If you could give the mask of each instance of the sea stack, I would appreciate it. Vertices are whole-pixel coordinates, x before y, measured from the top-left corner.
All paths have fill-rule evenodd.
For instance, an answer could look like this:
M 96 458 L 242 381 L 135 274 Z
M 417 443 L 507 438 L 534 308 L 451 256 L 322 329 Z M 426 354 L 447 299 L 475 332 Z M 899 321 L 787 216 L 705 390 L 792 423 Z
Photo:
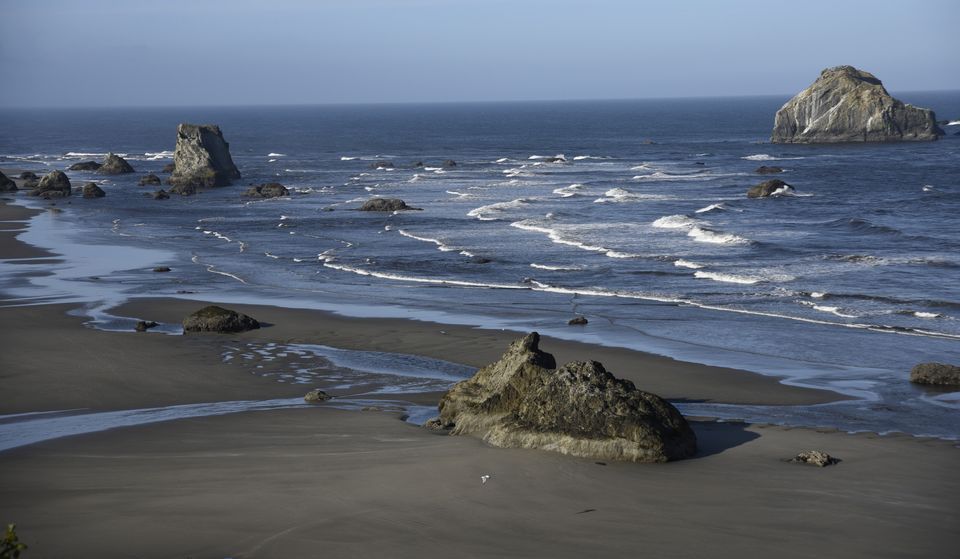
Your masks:
M 229 145 L 224 139 L 220 128 L 215 125 L 198 125 L 183 123 L 178 125 L 176 146 L 174 153 L 174 170 L 167 182 L 175 186 L 186 186 L 196 188 L 203 188 L 230 185 L 232 180 L 241 178 L 240 173 L 235 165 L 229 152 Z
M 791 99 L 776 114 L 771 143 L 826 143 L 928 141 L 935 140 L 945 133 L 937 126 L 935 114 L 932 110 L 915 107 L 893 98 L 874 75 L 849 65 L 825 69 L 814 83 Z

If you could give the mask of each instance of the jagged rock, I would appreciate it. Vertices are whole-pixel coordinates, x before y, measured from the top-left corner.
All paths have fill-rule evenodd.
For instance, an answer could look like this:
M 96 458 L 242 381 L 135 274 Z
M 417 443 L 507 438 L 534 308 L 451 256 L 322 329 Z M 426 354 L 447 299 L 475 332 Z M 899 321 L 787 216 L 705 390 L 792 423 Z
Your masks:
M 791 462 L 808 464 L 820 467 L 824 467 L 838 463 L 840 459 L 837 459 L 824 452 L 816 450 L 809 451 L 805 451 L 800 453 L 793 458 L 789 460 Z
M 170 188 L 169 194 L 177 194 L 183 196 L 190 196 L 196 194 L 198 190 L 198 186 L 196 184 L 188 183 L 178 183 Z
M 588 319 L 582 316 L 578 316 L 573 318 L 568 321 L 568 325 L 584 325 L 588 324 Z
M 415 168 L 422 168 L 424 167 L 424 163 L 422 161 L 418 161 L 411 165 Z
M 18 190 L 15 182 L 0 171 L 0 192 L 14 192 Z
M 394 163 L 389 161 L 376 161 L 370 164 L 370 169 L 391 169 L 395 168 Z
M 403 200 L 397 199 L 373 198 L 363 203 L 359 210 L 364 211 L 390 211 L 413 210 L 419 210 L 421 209 L 408 206 Z
M 87 161 L 85 162 L 79 162 L 72 165 L 68 167 L 68 170 L 73 171 L 95 171 L 99 170 L 102 166 L 102 164 L 95 161 Z
M 36 196 L 47 199 L 70 196 L 72 193 L 72 186 L 66 174 L 59 170 L 55 170 L 42 177 L 33 190 L 27 194 L 31 196 Z
M 210 305 L 191 314 L 183 320 L 183 327 L 185 332 L 211 332 L 228 333 L 241 332 L 260 328 L 259 322 L 246 315 L 214 305 Z
M 215 125 L 199 125 L 180 123 L 177 130 L 177 139 L 174 155 L 174 169 L 168 183 L 175 186 L 192 186 L 194 194 L 197 188 L 204 188 L 229 185 L 231 181 L 241 178 L 240 173 L 235 165 L 229 152 L 229 145 L 224 139 L 220 128 Z
M 138 182 L 138 186 L 158 186 L 162 184 L 160 178 L 154 174 L 149 174 L 140 178 Z
M 453 160 L 449 159 L 447 160 L 446 160 L 442 163 L 442 167 L 449 168 L 456 167 L 457 163 Z
M 244 197 L 257 198 L 271 198 L 285 196 L 289 196 L 289 191 L 286 187 L 278 183 L 272 182 L 250 187 L 243 195 Z
M 910 374 L 910 382 L 918 384 L 937 385 L 960 385 L 960 366 L 933 362 L 919 364 L 913 367 Z
M 30 171 L 24 171 L 18 176 L 22 180 L 38 180 L 38 177 L 34 172 Z
M 596 362 L 571 362 L 557 370 L 554 356 L 539 350 L 539 335 L 534 332 L 514 341 L 499 361 L 481 368 L 472 378 L 458 383 L 443 396 L 439 405 L 439 418 L 430 422 L 433 427 L 448 429 L 452 435 L 473 434 L 496 446 L 545 449 L 575 456 L 643 462 L 662 462 L 690 457 L 696 452 L 696 437 L 684 418 L 672 405 L 655 395 L 636 389 L 632 382 L 616 378 Z
M 168 163 L 162 168 L 161 172 L 166 173 L 173 173 L 175 170 L 175 164 L 173 163 Z
M 315 389 L 310 391 L 304 396 L 304 400 L 307 402 L 313 403 L 325 401 L 331 399 L 330 395 L 323 391 L 318 389 Z
M 156 266 L 158 267 L 153 268 L 153 272 L 161 273 L 170 272 L 171 268 L 167 266 Z
M 105 191 L 100 188 L 97 184 L 92 182 L 87 182 L 82 188 L 82 196 L 87 199 L 94 198 L 98 198 L 105 197 L 106 195 Z
M 143 321 L 141 320 L 136 323 L 135 327 L 135 331 L 140 332 L 146 332 L 147 330 L 158 326 L 158 323 L 153 321 Z
M 766 165 L 756 168 L 755 172 L 759 174 L 774 174 L 781 173 L 784 171 L 781 167 L 773 166 L 764 166 Z
M 937 126 L 934 112 L 903 103 L 891 97 L 878 78 L 869 73 L 847 65 L 824 70 L 816 81 L 785 104 L 776 114 L 771 139 L 772 143 L 813 143 L 923 141 L 936 140 L 944 132 Z
M 755 186 L 748 190 L 747 195 L 748 198 L 768 197 L 795 191 L 792 186 L 779 179 L 772 179 Z
M 171 198 L 165 190 L 161 189 L 152 194 L 153 199 L 158 200 L 163 200 Z
M 126 160 L 119 156 L 109 152 L 104 161 L 97 170 L 97 173 L 111 175 L 134 173 L 134 169 Z

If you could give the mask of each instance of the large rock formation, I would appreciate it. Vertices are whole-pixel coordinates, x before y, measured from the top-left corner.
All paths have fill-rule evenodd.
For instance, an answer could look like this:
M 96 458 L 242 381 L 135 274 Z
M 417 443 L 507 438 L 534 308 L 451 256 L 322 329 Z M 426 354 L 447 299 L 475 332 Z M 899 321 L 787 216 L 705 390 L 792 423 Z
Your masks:
M 474 434 L 496 446 L 544 449 L 581 457 L 647 462 L 662 462 L 690 457 L 696 452 L 696 437 L 684 418 L 672 405 L 655 395 L 638 390 L 630 381 L 615 378 L 597 362 L 572 362 L 557 369 L 554 357 L 539 350 L 539 335 L 534 332 L 514 342 L 500 360 L 479 370 L 472 378 L 458 383 L 443 397 L 439 405 L 440 417 L 429 422 L 429 426 L 449 430 L 453 435 Z
M 113 175 L 133 173 L 134 169 L 124 158 L 109 152 L 104 161 L 96 171 L 101 174 Z
M 0 171 L 0 192 L 14 192 L 18 190 L 15 182 Z
M 910 374 L 910 381 L 917 384 L 940 385 L 960 385 L 960 366 L 933 362 L 928 363 L 922 363 L 913 367 Z
M 72 186 L 66 174 L 59 170 L 55 170 L 45 175 L 28 195 L 41 197 L 46 199 L 70 196 L 72 193 Z
M 260 328 L 259 322 L 246 315 L 214 305 L 210 305 L 199 310 L 186 317 L 182 323 L 185 332 L 213 332 L 228 333 L 241 332 Z
M 785 104 L 776 114 L 771 141 L 775 143 L 816 143 L 917 141 L 935 140 L 944 133 L 937 125 L 934 111 L 911 106 L 891 97 L 878 78 L 869 73 L 847 65 L 824 70 L 816 81 Z
M 167 183 L 175 186 L 186 185 L 201 188 L 230 185 L 232 180 L 241 178 L 240 173 L 235 165 L 229 152 L 229 145 L 224 139 L 219 127 L 215 125 L 198 125 L 183 123 L 178 126 L 176 147 L 174 153 L 174 170 Z

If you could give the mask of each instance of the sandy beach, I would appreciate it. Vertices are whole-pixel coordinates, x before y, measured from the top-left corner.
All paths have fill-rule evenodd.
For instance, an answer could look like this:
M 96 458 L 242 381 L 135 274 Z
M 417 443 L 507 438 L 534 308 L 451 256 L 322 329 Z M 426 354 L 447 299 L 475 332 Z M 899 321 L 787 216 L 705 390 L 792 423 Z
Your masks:
M 17 523 L 21 539 L 31 547 L 24 557 L 198 557 L 411 556 L 518 557 L 552 556 L 789 557 L 946 557 L 960 545 L 960 484 L 954 475 L 960 459 L 956 445 L 941 440 L 694 420 L 700 451 L 694 459 L 659 465 L 597 462 L 538 451 L 494 448 L 474 438 L 441 436 L 406 422 L 391 407 L 356 412 L 320 405 L 168 421 L 53 439 L 0 452 L 0 521 Z M 0 307 L 4 351 L 0 352 L 1 415 L 78 409 L 99 412 L 215 402 L 301 398 L 308 387 L 277 382 L 240 360 L 224 361 L 224 350 L 244 344 L 321 344 L 337 348 L 412 354 L 478 367 L 495 360 L 518 334 L 410 320 L 353 318 L 325 312 L 250 305 L 229 305 L 266 323 L 268 327 L 242 334 L 173 336 L 160 333 L 107 332 L 85 327 L 83 318 L 67 314 L 75 304 Z M 618 375 L 670 400 L 777 405 L 811 405 L 840 399 L 835 393 L 783 385 L 773 376 L 683 362 L 642 352 L 545 338 L 541 345 L 561 362 L 594 358 Z M 41 274 L 53 255 L 15 240 L 34 211 L 0 204 L 0 258 L 21 262 L 26 274 Z M 110 311 L 113 315 L 175 324 L 204 302 L 157 298 L 134 300 Z M 824 469 L 784 461 L 809 448 L 823 450 L 842 460 Z M 403 399 L 434 406 L 441 394 L 429 393 Z M 268 366 L 284 367 L 283 357 Z

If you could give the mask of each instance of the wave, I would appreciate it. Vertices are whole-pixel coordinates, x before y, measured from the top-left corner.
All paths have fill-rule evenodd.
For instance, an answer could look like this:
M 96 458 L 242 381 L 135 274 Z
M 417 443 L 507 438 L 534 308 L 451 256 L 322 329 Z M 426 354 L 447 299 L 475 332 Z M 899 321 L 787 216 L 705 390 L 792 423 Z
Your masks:
M 340 159 L 342 161 L 350 161 L 358 159 L 358 157 L 354 156 L 341 156 Z
M 171 151 L 162 151 L 160 152 L 148 152 L 144 153 L 146 160 L 155 160 L 168 159 L 173 158 L 175 152 Z
M 593 245 L 574 239 L 564 237 L 561 230 L 543 226 L 533 223 L 531 219 L 511 223 L 510 226 L 523 230 L 542 233 L 546 234 L 552 243 L 575 247 L 587 251 L 600 253 L 611 258 L 616 258 L 620 259 L 629 258 L 639 258 L 643 255 L 623 252 L 597 245 Z
M 542 160 L 546 159 L 553 160 L 559 162 L 566 162 L 566 158 L 564 154 L 557 154 L 553 156 L 533 155 L 528 157 L 528 160 Z
M 772 156 L 768 154 L 756 154 L 752 155 L 741 157 L 741 159 L 753 161 L 765 161 L 788 160 L 796 160 L 805 159 L 805 157 L 782 157 Z
M 725 204 L 721 202 L 722 203 L 716 203 L 699 209 L 694 212 L 698 214 L 712 212 L 710 211 L 726 210 Z
M 674 266 L 683 268 L 694 269 L 701 269 L 705 267 L 704 265 L 682 259 L 679 259 L 674 262 Z
M 577 183 L 566 187 L 561 187 L 553 190 L 552 192 L 560 195 L 565 198 L 572 197 L 577 195 L 578 191 L 582 189 L 584 185 Z
M 499 219 L 496 215 L 492 216 L 487 214 L 497 214 L 511 209 L 515 209 L 525 207 L 535 200 L 531 198 L 519 198 L 505 202 L 500 202 L 486 205 L 475 208 L 467 212 L 467 216 L 476 218 L 482 221 L 491 221 Z
M 712 272 L 699 270 L 694 273 L 694 277 L 702 279 L 709 279 L 715 281 L 726 283 L 731 283 L 751 285 L 763 282 L 765 279 L 761 277 L 741 275 L 729 274 L 717 272 Z
M 471 193 L 463 193 L 458 191 L 452 190 L 446 190 L 445 193 L 458 197 L 458 199 L 470 199 L 476 196 Z
M 552 271 L 580 271 L 585 269 L 581 266 L 565 266 L 551 265 L 532 263 L 528 266 L 537 269 Z
M 528 286 L 508 284 L 488 283 L 436 278 L 427 278 L 368 270 L 340 264 L 330 261 L 324 261 L 323 266 L 335 270 L 353 273 L 359 275 L 399 281 L 461 287 L 469 287 L 499 289 L 524 290 L 529 290 Z
M 621 188 L 615 188 L 605 192 L 603 197 L 595 199 L 593 203 L 621 203 L 646 200 L 676 200 L 674 196 L 658 194 L 642 194 L 631 192 Z
M 858 316 L 854 314 L 844 313 L 840 307 L 835 306 L 819 305 L 815 303 L 807 301 L 799 301 L 799 303 L 820 312 L 828 313 L 843 318 L 858 318 Z
M 687 235 L 698 242 L 714 244 L 733 245 L 747 245 L 752 244 L 752 240 L 733 234 L 725 233 L 702 228 L 699 226 L 694 226 L 688 231 Z
M 960 125 L 960 120 L 952 120 L 947 123 L 946 126 L 951 126 Z
M 612 159 L 611 157 L 605 156 L 578 155 L 573 157 L 573 161 L 590 160 L 601 160 Z
M 286 154 L 271 152 L 269 153 L 268 153 L 267 157 L 284 157 L 287 155 Z
M 693 227 L 700 223 L 699 221 L 686 215 L 677 215 L 664 216 L 654 221 L 651 225 L 656 228 L 679 229 L 688 229 Z
M 438 250 L 445 252 L 450 252 L 459 251 L 466 256 L 473 256 L 473 254 L 466 251 L 463 251 L 459 248 L 450 246 L 438 239 L 416 235 L 401 229 L 397 229 L 396 232 L 402 236 L 423 242 L 430 243 L 436 245 Z
M 511 159 L 507 157 L 503 157 L 496 160 L 495 163 L 505 163 L 511 161 Z
M 64 154 L 64 157 L 71 158 L 98 157 L 106 157 L 109 153 L 95 152 L 68 152 Z M 121 157 L 126 157 L 130 154 L 124 153 L 114 153 Z M 31 157 L 42 157 L 39 153 Z

